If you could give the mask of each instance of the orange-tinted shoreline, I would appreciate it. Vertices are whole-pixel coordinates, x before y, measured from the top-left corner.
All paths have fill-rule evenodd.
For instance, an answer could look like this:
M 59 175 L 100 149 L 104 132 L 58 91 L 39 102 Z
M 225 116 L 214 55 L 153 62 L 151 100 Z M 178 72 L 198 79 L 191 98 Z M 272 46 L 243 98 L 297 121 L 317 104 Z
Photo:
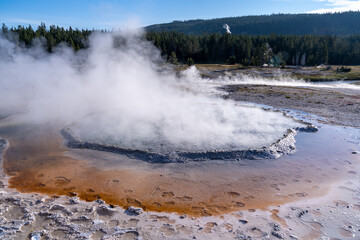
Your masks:
M 172 212 L 194 216 L 204 216 L 224 214 L 239 210 L 260 209 L 266 209 L 272 206 L 311 197 L 319 196 L 326 193 L 328 185 L 327 181 L 331 181 L 331 172 L 326 176 L 310 179 L 313 175 L 311 173 L 306 176 L 300 174 L 296 175 L 296 163 L 293 172 L 274 168 L 268 171 L 249 168 L 249 171 L 238 171 L 233 169 L 219 166 L 219 172 L 214 168 L 208 173 L 201 170 L 192 172 L 187 175 L 182 172 L 159 168 L 127 168 L 115 167 L 111 170 L 98 168 L 84 159 L 77 159 L 66 154 L 68 150 L 64 147 L 60 133 L 51 129 L 38 131 L 30 126 L 18 126 L 5 133 L 0 134 L 9 140 L 10 146 L 4 156 L 3 166 L 6 174 L 10 175 L 9 186 L 23 192 L 36 192 L 51 195 L 58 195 L 79 196 L 81 200 L 92 201 L 100 198 L 109 204 L 118 205 L 125 208 L 129 206 L 136 206 L 148 211 L 165 212 Z M 334 173 L 340 171 L 333 169 Z M 329 172 L 330 168 L 323 172 Z

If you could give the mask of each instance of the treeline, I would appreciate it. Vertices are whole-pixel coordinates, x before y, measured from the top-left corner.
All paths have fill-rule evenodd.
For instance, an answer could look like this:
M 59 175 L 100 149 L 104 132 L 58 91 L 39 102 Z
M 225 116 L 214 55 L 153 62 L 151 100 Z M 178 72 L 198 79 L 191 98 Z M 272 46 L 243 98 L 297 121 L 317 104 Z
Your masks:
M 275 66 L 284 65 L 318 65 L 322 64 L 345 65 L 360 65 L 360 35 L 342 36 L 328 36 L 306 35 L 302 36 L 284 35 L 276 35 L 272 34 L 264 36 L 220 34 L 215 34 L 189 35 L 177 32 L 146 32 L 145 38 L 161 50 L 163 56 L 174 63 L 227 63 L 229 64 L 240 63 L 244 65 L 256 65 L 271 64 Z M 66 44 L 71 47 L 76 51 L 88 47 L 88 39 L 93 30 L 66 29 L 53 25 L 48 28 L 43 23 L 34 30 L 31 26 L 26 27 L 20 26 L 10 29 L 3 24 L 2 29 L 2 34 L 9 39 L 27 47 L 31 46 L 37 41 L 41 41 L 48 52 L 52 52 L 54 47 L 61 43 Z
M 34 42 L 32 42 L 36 39 L 42 42 L 46 48 L 48 52 L 52 52 L 54 47 L 61 43 L 65 43 L 70 46 L 76 51 L 87 47 L 88 39 L 89 35 L 94 31 L 92 30 L 85 30 L 73 29 L 70 26 L 67 30 L 62 27 L 51 25 L 48 29 L 44 23 L 40 24 L 35 31 L 30 24 L 27 28 L 20 25 L 16 28 L 8 28 L 4 23 L 2 26 L 2 32 L 4 36 L 13 41 L 19 42 L 23 43 L 26 47 L 32 46 Z M 15 35 L 12 33 L 16 33 Z
M 337 36 L 326 36 L 306 35 L 302 36 L 276 35 L 272 34 L 265 36 L 235 35 L 227 34 L 213 34 L 191 35 L 175 32 L 149 32 L 146 37 L 156 45 L 162 52 L 165 56 L 176 56 L 178 60 L 184 63 L 190 58 L 196 63 L 240 63 L 244 65 L 261 65 L 266 64 L 281 65 L 285 64 L 290 65 L 318 65 L 322 64 L 345 65 L 360 65 L 360 35 L 347 36 L 343 37 Z
M 350 11 L 350 12 L 319 14 L 280 14 L 223 18 L 204 20 L 175 21 L 171 23 L 159 24 L 153 25 L 146 27 L 146 31 L 172 31 L 181 32 L 187 34 L 193 34 L 198 35 L 206 33 L 225 33 L 226 31 L 223 27 L 224 24 L 228 24 L 232 33 L 234 34 L 253 35 L 267 35 L 271 34 L 284 35 L 345 35 L 360 34 L 360 11 Z

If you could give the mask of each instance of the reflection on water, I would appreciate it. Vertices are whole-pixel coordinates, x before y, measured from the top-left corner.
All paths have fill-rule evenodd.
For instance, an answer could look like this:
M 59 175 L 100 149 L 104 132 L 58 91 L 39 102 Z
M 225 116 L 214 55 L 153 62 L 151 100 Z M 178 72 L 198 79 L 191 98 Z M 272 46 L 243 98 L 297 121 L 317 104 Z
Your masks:
M 11 145 L 5 155 L 4 164 L 5 173 L 11 175 L 10 186 L 24 192 L 39 192 L 51 195 L 65 194 L 71 196 L 77 195 L 82 199 L 90 201 L 100 198 L 111 204 L 117 204 L 124 207 L 132 205 L 141 207 L 146 210 L 174 212 L 193 215 L 209 215 L 225 213 L 240 209 L 256 209 L 324 194 L 332 183 L 340 178 L 351 177 L 357 173 L 356 166 L 360 156 L 351 153 L 359 150 L 359 130 L 355 129 L 323 125 L 317 133 L 299 133 L 296 137 L 297 154 L 292 155 L 273 160 L 239 161 L 228 162 L 220 161 L 193 162 L 187 163 L 152 164 L 116 154 L 87 150 L 69 150 L 62 146 L 63 140 L 57 130 L 32 125 L 12 124 L 10 120 L 2 120 L 0 127 L 0 135 L 8 139 Z

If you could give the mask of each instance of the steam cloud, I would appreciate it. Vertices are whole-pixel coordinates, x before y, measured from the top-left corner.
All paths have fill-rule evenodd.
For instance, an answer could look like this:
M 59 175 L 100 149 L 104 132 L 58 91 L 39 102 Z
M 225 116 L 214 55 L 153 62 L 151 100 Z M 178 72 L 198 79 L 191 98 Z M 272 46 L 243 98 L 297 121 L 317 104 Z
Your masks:
M 224 24 L 223 27 L 223 28 L 227 30 L 225 31 L 229 34 L 231 34 L 230 28 L 228 24 Z
M 262 147 L 270 144 L 281 138 L 288 128 L 298 126 L 295 122 L 279 113 L 264 111 L 260 109 L 240 106 L 235 102 L 208 96 L 192 91 L 191 85 L 200 82 L 197 76 L 185 71 L 179 78 L 172 71 L 165 68 L 159 52 L 152 44 L 144 40 L 140 32 L 119 32 L 115 33 L 93 33 L 90 39 L 90 48 L 76 53 L 64 45 L 51 54 L 46 53 L 41 46 L 22 48 L 0 36 L 0 112 L 9 112 L 16 113 L 17 118 L 27 122 L 39 124 L 56 124 L 61 127 L 69 126 L 75 134 L 86 140 L 116 144 L 125 148 L 162 151 L 200 151 L 220 149 L 224 150 Z
M 276 78 L 268 79 L 270 78 L 264 78 L 260 76 L 250 76 L 246 74 L 238 74 L 229 77 L 225 77 L 214 79 L 208 79 L 204 78 L 200 80 L 204 83 L 210 85 L 210 90 L 214 90 L 214 86 L 227 85 L 240 85 L 240 84 L 276 86 L 291 87 L 299 87 L 322 88 L 326 88 L 347 89 L 360 90 L 360 86 L 351 83 L 351 81 L 335 81 L 323 83 L 309 82 L 303 81 L 305 80 L 294 79 L 288 76 L 279 74 Z M 201 88 L 204 90 L 204 86 L 202 84 Z M 194 71 L 198 71 L 195 68 Z M 197 74 L 196 72 L 191 74 Z

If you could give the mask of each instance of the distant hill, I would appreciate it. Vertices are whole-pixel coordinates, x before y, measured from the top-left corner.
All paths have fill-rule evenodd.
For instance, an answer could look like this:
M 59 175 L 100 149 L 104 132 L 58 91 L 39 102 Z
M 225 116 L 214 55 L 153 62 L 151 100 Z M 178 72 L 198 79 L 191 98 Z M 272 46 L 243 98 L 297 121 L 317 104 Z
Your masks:
M 187 34 L 193 34 L 197 35 L 205 33 L 223 33 L 227 31 L 223 28 L 224 23 L 230 26 L 232 34 L 265 35 L 271 34 L 272 33 L 280 35 L 343 35 L 360 34 L 360 11 L 355 12 L 349 11 L 351 12 L 320 14 L 281 14 L 254 16 L 235 17 L 206 20 L 175 21 L 170 23 L 151 25 L 145 28 L 148 32 L 171 31 L 175 31 Z

